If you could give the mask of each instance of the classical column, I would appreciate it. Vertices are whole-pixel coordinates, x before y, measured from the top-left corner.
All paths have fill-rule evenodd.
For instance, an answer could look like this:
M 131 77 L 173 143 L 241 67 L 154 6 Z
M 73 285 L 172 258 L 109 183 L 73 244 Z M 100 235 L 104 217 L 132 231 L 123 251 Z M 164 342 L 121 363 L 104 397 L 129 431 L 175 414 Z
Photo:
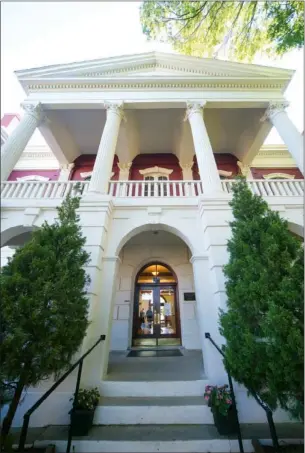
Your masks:
M 132 163 L 120 163 L 119 161 L 118 166 L 120 171 L 119 174 L 119 180 L 121 181 L 125 181 L 129 180 L 129 174 Z
M 28 105 L 24 104 L 23 107 L 26 113 L 19 124 L 8 138 L 1 150 L 1 181 L 7 180 L 11 172 L 20 158 L 26 146 L 36 129 L 44 118 L 41 103 L 34 105 L 30 104 Z
M 65 164 L 61 165 L 60 169 L 60 173 L 58 179 L 58 181 L 68 181 L 70 176 L 71 172 L 75 165 L 74 163 L 69 163 L 71 164 Z
M 181 166 L 183 176 L 183 180 L 190 181 L 194 180 L 193 179 L 193 173 L 192 169 L 193 165 L 193 160 L 192 162 L 186 163 L 179 162 L 180 168 Z
M 269 119 L 278 132 L 296 163 L 301 172 L 304 174 L 304 159 L 303 152 L 304 154 L 303 139 L 301 133 L 297 129 L 287 114 L 285 109 L 290 104 L 287 102 L 274 102 L 270 103 L 266 112 L 262 119 L 263 122 L 267 118 Z
M 122 105 L 116 104 L 110 104 L 106 106 L 107 113 L 105 126 L 102 135 L 90 182 L 88 192 L 97 192 L 103 194 L 108 194 L 108 186 L 111 175 L 116 146 L 119 133 L 120 125 L 123 115 L 123 110 Z
M 221 182 L 215 160 L 209 137 L 206 128 L 203 117 L 203 108 L 206 102 L 200 103 L 188 103 L 187 106 L 186 118 L 188 118 L 190 123 L 198 166 L 201 182 L 202 180 L 203 186 L 204 194 L 218 192 L 222 192 Z

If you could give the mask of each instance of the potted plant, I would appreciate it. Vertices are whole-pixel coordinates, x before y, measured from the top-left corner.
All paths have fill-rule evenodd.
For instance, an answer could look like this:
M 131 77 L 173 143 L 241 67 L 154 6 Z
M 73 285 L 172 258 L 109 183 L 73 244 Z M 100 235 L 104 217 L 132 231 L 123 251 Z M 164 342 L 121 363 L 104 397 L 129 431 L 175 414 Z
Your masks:
M 93 424 L 94 413 L 100 397 L 99 391 L 96 387 L 92 389 L 80 389 L 76 400 L 74 406 L 70 412 L 72 436 L 83 436 L 87 435 L 89 431 Z
M 204 397 L 212 411 L 215 425 L 220 435 L 228 435 L 236 433 L 236 420 L 234 412 L 232 405 L 232 397 L 227 385 L 221 386 L 214 386 L 206 385 L 205 390 Z

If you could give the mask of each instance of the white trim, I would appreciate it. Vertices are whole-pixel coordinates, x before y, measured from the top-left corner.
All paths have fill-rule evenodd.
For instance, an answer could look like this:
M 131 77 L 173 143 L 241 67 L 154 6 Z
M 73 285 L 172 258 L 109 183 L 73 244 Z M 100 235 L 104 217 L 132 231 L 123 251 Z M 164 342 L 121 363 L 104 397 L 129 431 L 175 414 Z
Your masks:
M 39 175 L 29 175 L 21 177 L 15 179 L 18 181 L 49 181 L 50 179 L 51 178 Z
M 174 171 L 171 169 L 172 170 L 164 168 L 155 166 L 156 167 L 152 167 L 141 170 L 139 170 L 139 173 L 144 176 L 167 176 L 169 175 Z
M 270 173 L 266 175 L 263 175 L 263 178 L 268 180 L 273 179 L 283 178 L 288 179 L 294 179 L 295 177 L 295 175 L 288 174 L 284 173 Z

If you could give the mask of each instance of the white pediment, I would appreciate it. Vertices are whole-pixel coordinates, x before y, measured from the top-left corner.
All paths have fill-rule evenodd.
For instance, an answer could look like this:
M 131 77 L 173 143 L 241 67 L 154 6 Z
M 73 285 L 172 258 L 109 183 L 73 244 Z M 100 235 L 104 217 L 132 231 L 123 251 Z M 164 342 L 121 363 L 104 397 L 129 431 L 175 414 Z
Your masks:
M 263 66 L 245 64 L 213 59 L 206 59 L 180 55 L 155 52 L 145 53 L 145 54 L 121 56 L 81 62 L 49 66 L 21 71 L 16 71 L 16 75 L 23 85 L 32 81 L 38 82 L 67 81 L 94 81 L 114 79 L 126 80 L 137 79 L 140 81 L 146 79 L 170 79 L 199 80 L 215 78 L 222 79 L 277 79 L 289 81 L 293 75 L 293 71 Z

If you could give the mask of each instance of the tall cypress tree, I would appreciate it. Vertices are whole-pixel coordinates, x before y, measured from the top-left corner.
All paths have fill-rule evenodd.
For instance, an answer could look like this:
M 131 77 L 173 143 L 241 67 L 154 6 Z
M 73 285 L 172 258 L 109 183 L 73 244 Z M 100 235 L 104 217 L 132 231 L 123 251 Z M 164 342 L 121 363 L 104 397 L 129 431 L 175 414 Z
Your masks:
M 40 229 L 33 232 L 31 238 L 24 246 L 17 250 L 15 254 L 1 270 L 1 300 L 2 342 L 0 347 L 1 369 L 1 377 L 6 383 L 15 383 L 14 395 L 2 425 L 1 440 L 2 446 L 10 428 L 23 391 L 28 387 L 37 385 L 41 381 L 47 379 L 65 370 L 69 365 L 72 357 L 81 345 L 87 329 L 88 300 L 86 294 L 86 286 L 90 281 L 83 267 L 89 262 L 89 255 L 84 249 L 85 239 L 82 235 L 76 210 L 79 206 L 79 198 L 67 198 L 58 209 L 58 219 L 52 224 L 44 223 Z
M 300 416 L 304 392 L 304 377 L 303 373 L 304 353 L 303 339 L 304 321 L 303 294 L 304 260 L 302 243 L 289 232 L 287 221 L 281 218 L 278 212 L 272 211 L 264 200 L 251 192 L 245 180 L 241 179 L 233 186 L 233 198 L 230 204 L 232 208 L 234 219 L 230 224 L 232 231 L 232 238 L 228 241 L 229 263 L 223 268 L 226 277 L 227 311 L 220 314 L 220 331 L 226 339 L 225 354 L 225 365 L 237 382 L 244 385 L 251 393 L 267 403 L 273 411 L 277 406 L 290 410 L 293 415 Z

